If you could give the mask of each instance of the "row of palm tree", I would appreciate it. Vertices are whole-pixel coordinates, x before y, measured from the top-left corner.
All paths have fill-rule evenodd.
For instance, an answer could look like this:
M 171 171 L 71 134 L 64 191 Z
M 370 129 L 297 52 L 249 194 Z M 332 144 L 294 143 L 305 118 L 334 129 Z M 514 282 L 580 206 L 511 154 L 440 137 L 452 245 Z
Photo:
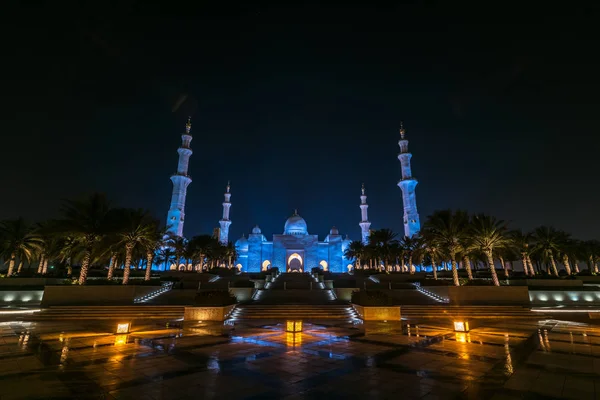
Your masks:
M 148 211 L 140 209 L 113 208 L 104 195 L 96 193 L 83 200 L 67 200 L 62 203 L 60 218 L 29 226 L 22 218 L 0 221 L 0 256 L 8 267 L 7 276 L 21 273 L 24 265 L 30 268 L 37 263 L 37 273 L 44 275 L 48 272 L 48 265 L 59 263 L 66 267 L 67 275 L 72 275 L 74 264 L 79 266 L 78 284 L 85 284 L 91 266 L 108 267 L 107 278 L 113 279 L 115 270 L 123 267 L 123 284 L 128 284 L 132 267 L 145 263 L 145 280 L 150 280 L 152 264 L 164 265 L 166 270 L 175 261 L 178 268 L 185 261 L 184 265 L 196 265 L 200 270 L 208 266 L 220 265 L 226 260 L 236 260 L 235 248 L 230 244 L 226 246 L 220 244 L 217 239 L 207 235 L 197 236 L 188 241 L 179 237 L 168 237 L 158 221 Z
M 391 265 L 397 265 L 403 272 L 406 268 L 411 274 L 415 272 L 414 264 L 431 266 L 435 280 L 440 263 L 450 265 L 455 286 L 460 284 L 458 272 L 459 264 L 466 270 L 468 279 L 473 280 L 472 265 L 487 265 L 494 285 L 499 286 L 499 282 L 494 263 L 497 259 L 504 270 L 505 278 L 509 276 L 507 261 L 521 260 L 526 276 L 536 276 L 532 260 L 535 260 L 538 271 L 544 264 L 552 275 L 559 276 L 558 263 L 563 265 L 566 275 L 580 273 L 579 262 L 586 262 L 590 272 L 597 273 L 600 260 L 600 242 L 595 240 L 587 241 L 574 240 L 568 233 L 544 225 L 527 234 L 517 230 L 510 230 L 507 223 L 492 216 L 481 214 L 471 216 L 463 211 L 442 210 L 434 212 L 426 221 L 420 233 L 412 237 L 397 238 L 397 234 L 388 229 L 372 231 L 367 245 L 359 241 L 352 241 L 345 252 L 345 257 L 356 261 L 357 268 L 381 268 L 392 269 Z

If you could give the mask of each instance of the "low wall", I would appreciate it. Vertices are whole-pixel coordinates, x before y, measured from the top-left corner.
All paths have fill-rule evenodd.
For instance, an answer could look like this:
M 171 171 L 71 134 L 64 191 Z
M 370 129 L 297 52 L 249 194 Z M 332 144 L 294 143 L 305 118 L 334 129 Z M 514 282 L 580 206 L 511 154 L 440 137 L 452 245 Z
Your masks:
M 454 286 L 424 286 L 423 288 L 441 297 L 449 299 L 450 305 L 521 305 L 526 306 L 530 304 L 529 291 L 527 286 L 462 286 L 458 287 Z
M 62 283 L 65 279 L 49 278 L 21 278 L 14 277 L 10 278 L 0 278 L 0 287 L 13 286 L 39 286 L 54 285 Z
M 578 289 L 568 290 L 535 290 L 529 291 L 529 296 L 531 304 L 535 306 L 555 306 L 559 305 L 578 306 L 583 306 L 600 305 L 600 291 L 576 290 Z
M 44 290 L 18 290 L 18 288 L 13 289 L 0 290 L 0 305 L 18 305 L 39 304 L 41 301 L 44 294 Z
M 571 287 L 583 286 L 583 281 L 578 279 L 522 279 L 518 280 L 509 280 L 509 286 L 517 286 L 540 287 L 564 287 L 566 286 Z M 600 281 L 597 282 L 600 283 Z
M 184 321 L 224 321 L 231 312 L 234 309 L 235 305 L 228 305 L 230 306 L 216 307 L 185 307 L 184 316 Z
M 60 286 L 45 286 L 44 295 L 42 301 L 42 307 L 76 305 L 124 305 L 133 304 L 135 299 L 155 291 L 159 289 L 159 286 L 143 286 L 109 285 L 95 286 L 64 285 Z
M 353 304 L 353 306 L 360 318 L 365 321 L 401 321 L 401 310 L 399 306 L 362 306 Z
M 337 298 L 341 300 L 347 301 L 351 301 L 351 297 L 353 292 L 360 291 L 360 289 L 358 288 L 334 288 L 333 290 Z
M 247 301 L 251 300 L 254 293 L 256 289 L 252 288 L 230 288 L 229 290 L 231 294 L 235 296 L 238 302 Z

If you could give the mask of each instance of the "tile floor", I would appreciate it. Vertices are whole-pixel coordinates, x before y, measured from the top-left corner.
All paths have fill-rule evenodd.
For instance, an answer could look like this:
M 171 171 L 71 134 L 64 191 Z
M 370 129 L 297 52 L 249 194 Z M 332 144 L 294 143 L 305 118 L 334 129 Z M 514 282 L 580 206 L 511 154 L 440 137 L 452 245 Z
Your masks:
M 303 333 L 285 333 L 282 325 L 257 323 L 232 327 L 202 325 L 170 328 L 151 322 L 145 325 L 137 323 L 130 335 L 116 335 L 81 323 L 65 322 L 42 322 L 32 323 L 9 321 L 0 323 L 0 400 L 15 399 L 356 399 L 556 399 L 600 399 L 600 327 L 579 323 L 554 320 L 530 321 L 484 321 L 469 333 L 454 333 L 446 322 L 402 326 L 391 323 L 331 326 L 303 323 Z

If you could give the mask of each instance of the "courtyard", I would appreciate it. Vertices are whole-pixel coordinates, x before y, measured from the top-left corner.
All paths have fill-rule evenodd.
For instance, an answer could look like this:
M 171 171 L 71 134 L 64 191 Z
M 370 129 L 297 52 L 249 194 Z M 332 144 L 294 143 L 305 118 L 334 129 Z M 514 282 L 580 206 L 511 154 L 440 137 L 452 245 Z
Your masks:
M 600 328 L 585 323 L 554 320 L 491 319 L 478 321 L 469 333 L 455 333 L 447 321 L 430 320 L 427 324 L 395 323 L 334 324 L 326 325 L 304 321 L 301 333 L 286 332 L 286 324 L 262 321 L 232 325 L 202 323 L 180 326 L 174 321 L 169 325 L 137 321 L 129 334 L 113 334 L 116 329 L 99 323 L 45 321 L 39 322 L 5 321 L 0 324 L 0 399 L 192 399 L 392 399 L 446 399 L 459 398 L 480 399 L 557 398 L 590 399 L 600 398 Z

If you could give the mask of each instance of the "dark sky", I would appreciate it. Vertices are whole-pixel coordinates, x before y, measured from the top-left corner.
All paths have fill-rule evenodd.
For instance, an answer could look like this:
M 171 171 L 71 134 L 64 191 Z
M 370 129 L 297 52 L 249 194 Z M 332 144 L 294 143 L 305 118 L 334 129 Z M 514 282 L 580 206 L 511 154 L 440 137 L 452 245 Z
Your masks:
M 578 238 L 600 238 L 599 175 L 600 63 L 598 53 L 598 7 L 561 3 L 561 8 L 489 3 L 477 8 L 458 7 L 454 2 L 415 2 L 393 7 L 304 5 L 276 7 L 222 2 L 223 8 L 164 9 L 126 0 L 74 9 L 55 4 L 7 11 L 3 25 L 3 64 L 0 130 L 2 135 L 0 218 L 20 216 L 35 220 L 56 216 L 61 199 L 96 191 L 105 192 L 116 205 L 148 208 L 163 220 L 166 216 L 172 187 L 169 177 L 177 167 L 177 150 L 187 114 L 193 115 L 193 138 L 185 236 L 213 231 L 221 215 L 222 194 L 228 179 L 232 180 L 231 239 L 235 239 L 258 223 L 266 234 L 282 233 L 284 223 L 295 207 L 307 221 L 309 232 L 324 236 L 332 225 L 358 240 L 360 184 L 366 182 L 372 227 L 402 230 L 402 206 L 397 142 L 399 121 L 404 121 L 413 155 L 413 174 L 418 178 L 417 201 L 422 221 L 435 209 L 452 208 L 491 213 L 527 230 L 545 223 L 568 231 Z

